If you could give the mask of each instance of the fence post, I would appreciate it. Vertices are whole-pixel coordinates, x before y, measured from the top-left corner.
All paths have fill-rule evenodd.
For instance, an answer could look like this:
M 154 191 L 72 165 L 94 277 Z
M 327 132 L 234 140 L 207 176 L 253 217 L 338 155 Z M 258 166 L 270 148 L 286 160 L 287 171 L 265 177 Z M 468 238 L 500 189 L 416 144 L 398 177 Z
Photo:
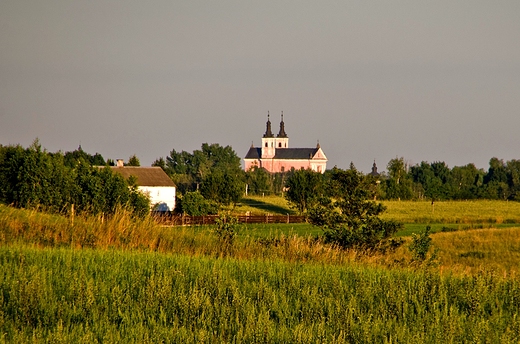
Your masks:
M 71 207 L 71 225 L 74 226 L 74 204 L 72 204 Z

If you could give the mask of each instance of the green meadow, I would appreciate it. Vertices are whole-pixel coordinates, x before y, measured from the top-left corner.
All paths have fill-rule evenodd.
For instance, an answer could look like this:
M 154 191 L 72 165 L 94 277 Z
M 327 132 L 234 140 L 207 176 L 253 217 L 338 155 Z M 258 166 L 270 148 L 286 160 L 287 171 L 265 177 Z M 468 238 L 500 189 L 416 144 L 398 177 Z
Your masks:
M 517 202 L 474 202 L 417 202 L 385 202 L 389 210 L 384 215 L 405 222 L 407 228 L 400 234 L 405 243 L 397 249 L 387 253 L 348 251 L 324 244 L 317 237 L 321 230 L 306 224 L 276 224 L 238 226 L 235 241 L 224 243 L 213 227 L 161 227 L 149 219 L 138 219 L 122 211 L 111 217 L 66 217 L 0 206 L 0 342 L 13 343 L 258 343 L 455 343 L 464 342 L 487 343 L 520 343 L 520 225 L 517 216 L 520 212 Z M 421 233 L 429 223 L 434 228 L 433 247 L 425 262 L 413 261 L 409 247 L 411 233 Z M 262 207 L 269 207 L 269 202 L 264 201 Z

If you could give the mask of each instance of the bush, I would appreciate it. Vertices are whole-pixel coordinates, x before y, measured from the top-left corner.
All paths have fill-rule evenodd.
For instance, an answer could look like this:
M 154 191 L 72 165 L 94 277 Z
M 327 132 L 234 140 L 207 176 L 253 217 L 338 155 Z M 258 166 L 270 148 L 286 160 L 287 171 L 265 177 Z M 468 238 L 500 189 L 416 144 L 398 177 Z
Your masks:
M 432 240 L 430 236 L 431 227 L 427 226 L 424 232 L 418 235 L 414 233 L 412 236 L 412 241 L 408 247 L 412 255 L 412 262 L 419 262 L 421 263 L 426 261 L 430 250 L 432 247 Z M 428 261 L 433 262 L 436 258 L 436 251 L 428 259 Z
M 325 242 L 335 244 L 343 248 L 357 248 L 369 250 L 392 247 L 396 245 L 385 245 L 385 241 L 391 238 L 403 225 L 395 221 L 383 220 L 378 216 L 386 209 L 383 205 L 372 201 L 375 190 L 373 186 L 373 180 L 363 175 L 352 166 L 351 169 L 345 171 L 334 168 L 327 177 L 326 194 L 318 200 L 318 205 L 310 209 L 309 216 L 311 223 L 322 228 L 325 232 Z

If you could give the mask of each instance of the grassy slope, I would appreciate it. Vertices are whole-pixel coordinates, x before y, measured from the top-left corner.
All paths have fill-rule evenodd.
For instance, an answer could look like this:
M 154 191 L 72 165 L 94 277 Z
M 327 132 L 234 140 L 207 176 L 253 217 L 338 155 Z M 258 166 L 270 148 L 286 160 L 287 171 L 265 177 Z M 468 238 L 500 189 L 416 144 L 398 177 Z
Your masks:
M 513 223 L 520 223 L 520 202 L 497 201 L 487 200 L 479 200 L 477 201 L 437 201 L 432 205 L 430 201 L 385 201 L 381 202 L 388 208 L 382 217 L 399 221 L 406 223 L 426 223 L 471 224 L 490 223 L 494 224 Z M 255 197 L 251 196 L 243 199 L 241 203 L 233 210 L 241 214 L 248 212 L 259 214 L 269 213 L 283 215 L 295 213 L 288 203 L 283 197 L 277 196 Z
M 316 342 L 456 342 L 465 341 L 520 342 L 520 279 L 520 232 L 519 228 L 487 229 L 439 233 L 432 236 L 440 258 L 438 267 L 416 269 L 405 245 L 389 255 L 364 255 L 354 251 L 343 252 L 295 234 L 307 230 L 301 225 L 273 225 L 241 227 L 239 236 L 232 247 L 223 247 L 210 228 L 163 228 L 149 221 L 132 221 L 124 212 L 112 219 L 82 218 L 70 219 L 0 206 L 0 342 L 171 342 Z

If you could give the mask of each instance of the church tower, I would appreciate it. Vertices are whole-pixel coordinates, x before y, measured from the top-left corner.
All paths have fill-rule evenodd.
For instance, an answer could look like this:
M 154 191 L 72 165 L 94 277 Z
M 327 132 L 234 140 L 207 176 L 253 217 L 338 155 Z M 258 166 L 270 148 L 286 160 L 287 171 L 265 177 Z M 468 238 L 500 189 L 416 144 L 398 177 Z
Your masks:
M 262 152 L 261 157 L 262 159 L 266 159 L 273 158 L 275 154 L 275 149 L 276 139 L 272 132 L 271 128 L 271 124 L 269 115 L 269 111 L 268 113 L 268 120 L 266 124 L 266 131 L 262 139 Z
M 281 116 L 280 129 L 276 139 L 276 148 L 288 148 L 288 137 L 285 131 L 284 123 L 283 118 L 283 110 Z

